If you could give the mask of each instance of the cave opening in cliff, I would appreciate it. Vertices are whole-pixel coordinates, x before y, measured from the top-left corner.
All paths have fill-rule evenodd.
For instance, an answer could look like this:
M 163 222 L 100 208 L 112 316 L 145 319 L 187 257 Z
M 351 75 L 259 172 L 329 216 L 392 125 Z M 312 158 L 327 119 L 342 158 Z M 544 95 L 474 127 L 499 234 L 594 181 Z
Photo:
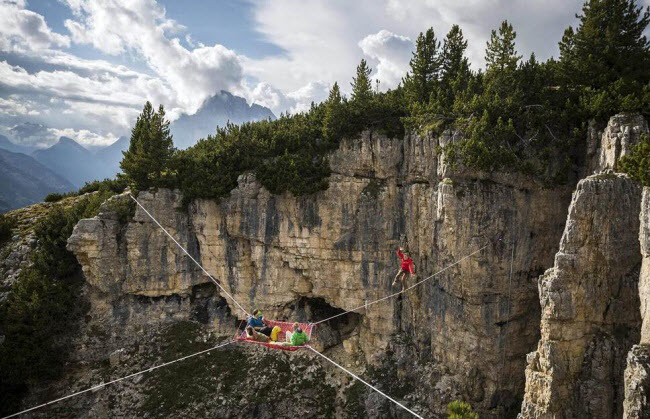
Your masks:
M 345 313 L 345 310 L 332 306 L 326 302 L 323 298 L 315 298 L 301 297 L 295 303 L 291 304 L 288 308 L 293 311 L 292 318 L 298 321 L 305 322 L 314 322 L 341 314 L 343 314 L 331 320 L 317 325 L 314 329 L 314 333 L 312 337 L 321 342 L 324 348 L 329 348 L 340 344 L 345 340 L 355 335 L 359 334 L 362 318 L 361 314 L 351 312 Z

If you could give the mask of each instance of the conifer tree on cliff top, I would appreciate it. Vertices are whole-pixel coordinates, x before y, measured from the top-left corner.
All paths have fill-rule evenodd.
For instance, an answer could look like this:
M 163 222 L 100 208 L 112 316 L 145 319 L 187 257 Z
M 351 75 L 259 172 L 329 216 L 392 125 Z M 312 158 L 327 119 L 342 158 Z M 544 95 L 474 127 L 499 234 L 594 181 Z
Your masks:
M 332 144 L 333 144 L 340 138 L 343 133 L 346 121 L 345 110 L 339 87 L 336 81 L 329 93 L 329 97 L 325 103 L 325 114 L 323 120 L 323 135 L 326 140 Z
M 560 44 L 560 60 L 568 76 L 573 83 L 597 88 L 601 88 L 621 78 L 650 79 L 650 44 L 643 33 L 650 22 L 650 7 L 644 9 L 636 6 L 634 0 L 591 0 L 583 6 L 582 15 L 578 15 L 580 22 L 575 32 L 572 27 L 567 28 Z
M 170 179 L 169 164 L 174 152 L 173 142 L 169 127 L 169 121 L 166 120 L 163 105 L 159 106 L 158 112 L 154 112 L 151 103 L 147 101 L 132 130 L 129 149 L 123 153 L 124 157 L 120 164 L 122 170 L 128 179 L 139 191 L 152 187 L 158 187 L 167 186 Z
M 367 105 L 370 101 L 372 97 L 372 85 L 370 75 L 372 69 L 368 67 L 367 62 L 363 58 L 357 67 L 356 76 L 351 84 L 352 88 L 352 102 L 353 102 L 359 105 Z
M 571 27 L 567 28 L 560 43 L 560 66 L 564 84 L 571 91 L 581 95 L 582 106 L 590 113 L 586 117 L 608 118 L 614 113 L 622 111 L 644 111 L 641 91 L 650 81 L 650 44 L 643 34 L 650 22 L 650 8 L 637 7 L 635 0 L 590 0 L 584 4 L 581 15 L 576 16 L 581 20 L 576 30 Z M 646 104 L 645 112 L 649 111 Z
M 442 79 L 455 79 L 458 74 L 467 73 L 469 72 L 469 62 L 465 54 L 468 44 L 467 40 L 465 39 L 462 31 L 458 25 L 453 25 L 445 38 L 440 61 L 441 61 L 441 67 Z
M 434 90 L 435 99 L 431 109 L 434 113 L 443 114 L 447 113 L 453 105 L 456 94 L 464 91 L 467 87 L 471 74 L 468 58 L 464 55 L 468 44 L 463 35 L 462 31 L 458 25 L 453 25 L 445 38 L 440 59 L 440 82 L 438 88 Z
M 488 73 L 498 73 L 506 71 L 512 71 L 516 70 L 519 61 L 521 57 L 516 54 L 515 43 L 516 33 L 513 29 L 512 25 L 505 19 L 501 24 L 499 31 L 492 30 L 490 39 L 487 44 L 485 60 Z
M 439 48 L 441 43 L 436 39 L 433 28 L 429 28 L 425 33 L 420 33 L 416 41 L 416 49 L 410 61 L 410 72 L 404 77 L 403 82 L 407 97 L 409 101 L 420 103 L 427 103 L 430 95 L 433 90 L 438 79 L 441 65 L 441 60 Z

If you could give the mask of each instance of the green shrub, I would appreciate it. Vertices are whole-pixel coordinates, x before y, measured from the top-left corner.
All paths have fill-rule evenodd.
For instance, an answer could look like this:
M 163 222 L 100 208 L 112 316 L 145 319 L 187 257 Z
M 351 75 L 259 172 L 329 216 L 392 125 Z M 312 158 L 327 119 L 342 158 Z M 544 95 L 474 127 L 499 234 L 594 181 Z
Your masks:
M 470 404 L 462 401 L 453 401 L 448 404 L 448 419 L 478 419 L 478 414 L 472 411 Z
M 56 193 L 51 193 L 47 195 L 44 199 L 44 202 L 51 202 L 49 203 L 57 202 L 64 198 L 64 195 L 60 193 L 58 193 L 54 192 Z
M 105 207 L 109 210 L 115 212 L 118 216 L 118 220 L 123 224 L 127 222 L 132 219 L 135 213 L 136 207 L 136 203 L 128 197 L 122 196 L 117 199 L 113 199 L 106 201 Z
M 96 181 L 88 182 L 77 192 L 78 195 L 82 195 L 87 193 L 99 191 L 101 190 L 106 191 L 110 191 L 116 194 L 122 193 L 128 185 L 127 179 L 123 176 L 119 176 L 114 179 L 107 178 L 101 181 L 97 180 Z
M 15 221 L 13 217 L 6 215 L 0 214 L 0 247 L 1 247 L 12 238 L 12 231 L 15 226 Z
M 619 162 L 620 169 L 634 179 L 640 182 L 644 186 L 650 186 L 650 139 L 647 135 L 643 135 L 640 142 L 637 144 L 632 146 L 629 154 L 621 158 Z

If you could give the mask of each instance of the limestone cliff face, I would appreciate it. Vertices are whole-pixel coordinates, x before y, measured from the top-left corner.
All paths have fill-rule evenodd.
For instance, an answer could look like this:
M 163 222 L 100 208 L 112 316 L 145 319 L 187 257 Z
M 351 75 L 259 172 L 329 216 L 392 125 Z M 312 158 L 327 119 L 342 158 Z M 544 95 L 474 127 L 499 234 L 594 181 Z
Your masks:
M 640 216 L 640 228 L 639 239 L 642 258 L 641 273 L 639 279 L 640 313 L 643 320 L 640 341 L 632 349 L 628 355 L 625 376 L 625 393 L 624 418 L 650 418 L 650 317 L 648 316 L 650 307 L 650 188 L 644 187 L 643 192 Z
M 132 205 L 131 199 L 124 193 L 114 197 L 103 204 L 97 217 L 82 220 L 76 225 L 68 243 L 68 249 L 74 252 L 82 267 L 87 283 L 86 292 L 91 303 L 86 333 L 82 339 L 80 353 L 75 355 L 82 361 L 104 360 L 110 353 L 122 350 L 125 346 L 143 344 L 153 329 L 182 321 L 193 320 L 212 325 L 219 332 L 230 331 L 234 321 L 224 300 L 216 292 L 216 287 L 200 271 L 150 219 L 144 212 L 138 209 L 128 223 L 122 221 L 109 201 L 123 201 L 122 205 Z M 167 190 L 161 190 L 154 194 L 145 193 L 138 196 L 139 200 L 183 246 L 193 253 L 198 252 L 196 237 L 192 231 L 188 215 L 182 208 L 180 194 Z
M 638 212 L 641 196 L 640 186 L 625 176 L 607 172 L 586 178 L 580 182 L 573 196 L 566 225 L 554 265 L 539 280 L 539 294 L 542 307 L 541 336 L 537 350 L 529 355 L 526 371 L 526 390 L 520 417 L 555 418 L 591 417 L 596 418 L 621 417 L 623 408 L 623 371 L 628 350 L 638 340 L 640 328 L 637 285 L 640 261 L 638 238 L 639 226 Z
M 143 192 L 137 198 L 249 311 L 261 307 L 268 318 L 315 321 L 395 292 L 390 285 L 399 266 L 395 251 L 399 245 L 409 248 L 416 264 L 417 279 L 423 279 L 482 247 L 481 251 L 410 292 L 316 327 L 316 343 L 321 350 L 334 350 L 346 362 L 380 363 L 388 352 L 399 358 L 393 366 L 402 381 L 419 379 L 430 411 L 442 413 L 447 402 L 463 397 L 487 415 L 500 416 L 517 409 L 524 385 L 525 354 L 533 350 L 540 334 L 536 277 L 551 264 L 561 235 L 570 197 L 570 188 L 545 189 L 519 176 L 452 171 L 435 151 L 439 145 L 458 139 L 449 132 L 440 137 L 410 135 L 399 140 L 367 132 L 359 138 L 345 141 L 330 157 L 332 172 L 329 190 L 308 197 L 269 194 L 250 174 L 240 176 L 238 188 L 220 202 L 199 200 L 182 209 L 176 191 Z M 188 261 L 138 207 L 132 220 L 124 225 L 107 212 L 78 224 L 68 246 L 78 257 L 94 296 L 94 315 L 100 324 L 131 333 L 170 321 L 200 317 L 215 328 L 229 334 L 244 314 L 215 290 L 208 279 Z M 411 368 L 415 359 L 435 367 L 426 377 Z M 116 350 L 120 344 L 116 341 L 105 350 Z M 194 297 L 199 290 L 205 297 L 201 300 Z
M 636 114 L 618 114 L 610 118 L 606 127 L 603 131 L 599 131 L 593 121 L 589 128 L 587 157 L 588 155 L 587 175 L 609 169 L 618 170 L 618 162 L 620 158 L 628 154 L 631 150 L 631 146 L 639 142 L 643 134 L 649 133 L 648 123 L 643 116 Z

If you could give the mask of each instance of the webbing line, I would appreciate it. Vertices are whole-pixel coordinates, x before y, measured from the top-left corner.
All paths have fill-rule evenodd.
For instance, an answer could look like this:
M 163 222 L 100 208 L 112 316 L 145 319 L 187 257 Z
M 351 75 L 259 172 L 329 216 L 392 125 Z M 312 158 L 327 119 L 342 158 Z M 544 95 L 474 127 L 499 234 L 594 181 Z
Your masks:
M 307 344 L 307 348 L 308 348 L 328 361 L 337 367 L 341 369 L 350 375 L 355 379 L 361 382 L 370 388 L 394 403 L 403 409 L 407 411 L 417 418 L 424 419 L 424 418 L 410 409 L 405 406 L 401 403 L 389 396 L 370 384 L 359 377 L 350 371 L 340 365 L 331 359 L 327 357 L 313 348 Z
M 158 221 L 138 202 L 136 198 L 129 193 L 129 195 L 144 212 L 151 218 L 178 247 L 201 269 L 223 292 L 244 312 L 247 316 L 252 317 L 243 307 L 231 294 L 226 291 L 224 287 L 209 274 L 205 268 L 190 255 L 187 251 Z
M 400 291 L 389 295 L 374 301 L 368 302 L 365 304 L 360 306 L 343 312 L 311 324 L 315 325 L 335 318 L 354 311 L 364 308 L 371 305 L 385 300 L 396 296 L 412 289 L 426 281 L 436 276 L 466 259 L 486 248 L 488 246 L 487 244 L 479 249 L 467 255 L 450 265 L 427 277 L 411 286 Z
M 155 366 L 149 368 L 105 383 L 100 384 L 78 392 L 62 397 L 28 409 L 4 417 L 1 419 L 7 419 L 51 405 L 87 392 L 93 391 L 124 380 L 167 366 L 171 364 L 185 360 L 217 349 L 233 343 L 235 341 L 229 341 L 229 342 L 204 350 Z

